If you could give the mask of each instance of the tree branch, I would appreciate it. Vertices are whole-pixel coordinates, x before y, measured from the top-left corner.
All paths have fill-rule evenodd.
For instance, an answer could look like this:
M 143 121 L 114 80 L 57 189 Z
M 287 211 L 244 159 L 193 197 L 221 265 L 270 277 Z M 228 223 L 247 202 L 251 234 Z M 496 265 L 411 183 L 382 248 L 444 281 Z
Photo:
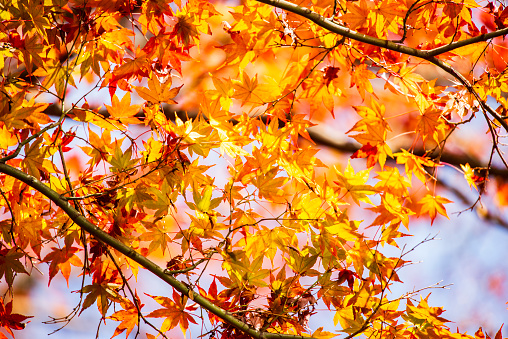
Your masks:
M 420 58 L 426 59 L 430 57 L 427 51 L 415 49 L 389 40 L 385 40 L 359 33 L 335 22 L 332 19 L 326 18 L 315 12 L 305 7 L 300 6 L 284 0 L 257 0 L 258 2 L 282 9 L 283 9 L 311 20 L 319 26 L 331 32 L 336 33 L 356 41 L 363 42 L 371 45 L 380 47 L 406 54 L 416 56 Z
M 485 41 L 492 38 L 508 34 L 508 28 L 503 29 L 461 41 L 449 44 L 430 50 L 421 50 L 403 45 L 395 42 L 374 37 L 359 33 L 335 22 L 331 19 L 325 17 L 305 7 L 302 7 L 284 0 L 256 0 L 259 2 L 288 11 L 306 18 L 317 24 L 319 26 L 331 32 L 336 33 L 356 41 L 363 42 L 372 45 L 420 58 L 429 61 L 453 76 L 463 84 L 478 100 L 479 96 L 466 79 L 445 62 L 436 58 L 437 55 L 464 46 L 481 41 Z M 501 126 L 508 132 L 508 123 L 482 100 L 479 100 L 481 106 L 486 111 L 498 121 Z
M 433 57 L 453 50 L 462 47 L 475 43 L 480 42 L 486 41 L 494 38 L 508 34 L 508 27 L 496 31 L 483 34 L 467 39 L 462 40 L 458 41 L 429 50 L 425 51 L 428 55 L 428 57 Z
M 358 151 L 361 147 L 361 145 L 350 141 L 338 141 L 335 139 L 328 136 L 317 127 L 312 127 L 307 130 L 312 140 L 318 144 L 336 150 L 340 152 L 351 153 Z M 445 152 L 440 155 L 440 160 L 441 162 L 459 167 L 467 163 L 473 168 L 484 168 L 486 167 L 479 159 L 468 154 L 460 154 L 448 152 Z M 498 176 L 501 178 L 508 178 L 508 168 L 492 167 L 489 170 L 489 175 Z M 416 148 L 413 152 L 414 155 L 421 156 L 437 157 L 437 154 L 428 154 L 426 150 L 422 148 Z M 404 149 L 407 150 L 408 148 L 401 147 L 400 150 Z M 392 150 L 395 152 L 398 150 Z
M 354 153 L 360 149 L 362 145 L 349 141 L 339 141 L 327 135 L 327 133 L 319 129 L 319 127 L 310 127 L 307 131 L 315 143 L 319 145 L 331 148 L 340 152 L 349 153 Z M 473 168 L 484 168 L 487 166 L 482 163 L 480 159 L 467 154 L 459 154 L 448 152 L 443 152 L 440 158 L 441 161 L 458 167 L 467 163 Z M 174 120 L 176 115 L 183 121 L 196 118 L 198 113 L 194 111 L 186 112 L 173 108 L 171 105 L 163 104 L 162 107 L 167 119 Z M 508 178 L 508 168 L 492 167 L 488 170 L 490 175 L 497 176 L 504 178 Z M 57 117 L 61 116 L 60 108 L 56 105 L 51 105 L 43 112 L 49 115 Z M 412 152 L 418 156 L 422 156 L 426 154 L 426 150 L 419 148 Z M 109 117 L 109 113 L 104 109 L 97 113 L 104 117 Z M 144 116 L 141 111 L 136 117 L 143 118 Z M 426 155 L 432 157 L 434 154 Z M 401 146 L 401 149 L 408 149 Z M 232 121 L 233 125 L 237 121 Z M 66 198 L 70 200 L 73 198 Z
M 292 335 L 262 332 L 257 331 L 246 323 L 238 319 L 227 311 L 217 306 L 172 276 L 165 273 L 162 268 L 130 247 L 124 244 L 99 228 L 88 220 L 56 192 L 34 177 L 27 174 L 3 162 L 0 162 L 0 172 L 17 179 L 23 182 L 44 195 L 63 210 L 78 226 L 99 240 L 106 245 L 118 251 L 139 264 L 184 295 L 198 304 L 207 311 L 217 316 L 235 328 L 257 339 L 299 339 L 310 338 L 297 335 Z
M 323 28 L 351 39 L 357 41 L 384 48 L 424 59 L 429 59 L 437 55 L 478 42 L 485 41 L 490 39 L 508 34 L 508 28 L 504 28 L 496 31 L 483 34 L 478 36 L 444 45 L 430 50 L 422 50 L 406 46 L 402 44 L 388 40 L 381 39 L 363 34 L 350 29 L 309 9 L 292 3 L 285 0 L 257 0 L 258 2 L 282 9 L 304 17 L 312 21 Z

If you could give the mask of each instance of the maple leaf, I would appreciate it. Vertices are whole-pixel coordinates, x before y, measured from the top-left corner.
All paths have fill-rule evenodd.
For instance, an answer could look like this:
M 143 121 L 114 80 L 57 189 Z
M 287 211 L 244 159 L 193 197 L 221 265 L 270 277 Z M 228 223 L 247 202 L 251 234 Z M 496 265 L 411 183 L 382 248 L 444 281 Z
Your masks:
M 325 331 L 324 332 L 323 327 L 320 327 L 312 333 L 312 337 L 318 339 L 330 339 L 338 336 L 338 335 L 331 332 Z
M 173 294 L 173 300 L 167 297 L 147 295 L 164 307 L 153 311 L 147 315 L 147 317 L 158 318 L 165 318 L 161 326 L 161 331 L 165 332 L 175 327 L 179 324 L 181 329 L 185 333 L 189 326 L 189 322 L 196 324 L 197 323 L 189 312 L 196 310 L 197 306 L 191 305 L 187 306 L 188 298 L 180 295 L 174 289 Z
M 344 269 L 339 271 L 339 275 L 337 281 L 338 284 L 342 284 L 343 282 L 347 281 L 348 287 L 351 289 L 349 290 L 353 290 L 354 280 L 355 276 L 358 280 L 359 278 L 359 277 L 356 273 L 346 269 Z
M 252 183 L 258 187 L 258 196 L 267 198 L 275 202 L 279 202 L 284 201 L 284 192 L 281 188 L 289 179 L 285 177 L 276 177 L 279 171 L 278 167 L 274 167 L 265 173 L 258 173 L 255 178 L 252 179 Z
M 288 252 L 290 256 L 288 258 L 284 257 L 289 266 L 297 273 L 304 276 L 306 275 L 311 276 L 319 274 L 317 271 L 312 269 L 315 264 L 317 260 L 317 255 L 312 255 L 308 253 L 304 255 L 298 250 L 293 247 L 290 247 Z
M 355 202 L 358 206 L 360 201 L 373 205 L 373 204 L 367 195 L 372 195 L 377 192 L 376 188 L 370 185 L 365 185 L 369 178 L 370 170 L 363 170 L 355 174 L 353 167 L 351 165 L 348 159 L 348 164 L 343 174 L 340 172 L 337 167 L 334 167 L 338 180 L 333 182 L 340 187 L 345 189 L 347 194 L 351 195 L 351 196 Z
M 473 187 L 478 190 L 477 183 L 482 189 L 484 186 L 486 178 L 481 176 L 476 175 L 474 170 L 471 168 L 469 164 L 465 164 L 465 165 L 462 164 L 460 165 L 464 173 L 464 176 L 468 183 L 471 189 Z
M 105 160 L 107 161 L 111 156 L 109 151 L 112 149 L 110 132 L 106 130 L 102 133 L 100 137 L 89 128 L 89 142 L 92 147 L 82 146 L 80 147 L 85 153 L 91 157 L 88 163 L 94 166 L 98 165 L 100 161 Z
M 379 214 L 371 225 L 384 225 L 388 223 L 396 223 L 401 222 L 407 229 L 409 225 L 409 216 L 416 213 L 404 206 L 405 197 L 393 194 L 387 191 L 381 196 L 381 204 L 377 206 L 369 208 L 371 210 Z
M 258 85 L 257 74 L 253 79 L 249 78 L 248 74 L 245 72 L 243 72 L 242 81 L 239 81 L 234 79 L 232 80 L 235 91 L 233 97 L 242 100 L 242 106 L 247 103 L 262 103 L 262 100 L 255 95 L 254 92 Z M 251 97 L 254 93 L 255 97 L 251 102 Z
M 440 307 L 430 307 L 427 302 L 428 296 L 425 298 L 421 297 L 421 299 L 418 305 L 414 306 L 412 302 L 408 301 L 406 308 L 407 315 L 403 315 L 403 318 L 415 324 L 421 324 L 426 322 L 432 326 L 438 326 L 450 321 L 439 316 L 445 311 Z
M 358 132 L 358 133 L 350 136 L 363 145 L 365 145 L 352 156 L 354 157 L 368 157 L 369 167 L 376 161 L 383 167 L 388 156 L 393 156 L 390 148 L 386 143 L 387 132 L 392 130 L 384 117 L 385 113 L 385 106 L 378 103 L 372 97 L 371 104 L 371 108 L 363 106 L 354 107 L 358 114 L 362 117 L 347 133 Z
M 412 186 L 408 179 L 400 175 L 399 170 L 395 167 L 388 167 L 382 171 L 377 173 L 376 179 L 381 180 L 374 186 L 379 190 L 388 191 L 394 194 L 402 196 L 407 196 L 408 194 L 407 188 Z
M 115 93 L 112 98 L 112 105 L 110 106 L 106 105 L 107 108 L 110 115 L 114 118 L 120 119 L 121 118 L 131 118 L 138 113 L 140 109 L 140 105 L 131 105 L 131 97 L 129 91 L 121 98 L 123 99 L 119 100 Z
M 123 62 L 123 64 L 115 68 L 113 72 L 114 77 L 114 81 L 118 81 L 119 79 L 126 78 L 128 79 L 135 76 L 142 77 L 146 77 L 148 74 L 149 60 L 145 55 L 140 55 L 133 59 L 127 60 Z
M 44 103 L 35 103 L 33 97 L 29 102 L 23 100 L 23 96 L 17 95 L 9 100 L 12 101 L 10 110 L 4 114 L 0 114 L 0 121 L 3 121 L 8 129 L 14 128 L 21 129 L 25 128 L 33 123 L 38 124 L 51 122 L 48 116 L 42 113 L 50 104 Z M 42 117 L 42 119 L 37 119 L 38 117 Z
M 230 303 L 227 303 L 227 298 L 222 295 L 218 292 L 217 284 L 216 283 L 217 277 L 214 276 L 207 293 L 202 287 L 198 287 L 201 295 L 209 300 L 215 304 L 227 310 L 231 305 Z M 220 321 L 218 317 L 212 314 L 209 314 L 210 320 L 214 322 Z M 224 280 L 225 278 L 221 278 Z
M 25 156 L 22 165 L 27 171 L 29 173 L 35 177 L 39 178 L 41 175 L 41 173 L 52 173 L 57 172 L 54 164 L 46 159 L 46 157 L 52 155 L 56 150 L 55 148 L 51 149 L 44 147 L 42 138 L 38 138 L 31 144 L 26 144 L 24 148 Z
M 117 301 L 121 298 L 117 291 L 120 285 L 116 283 L 107 283 L 105 284 L 95 283 L 90 285 L 84 286 L 81 290 L 82 293 L 87 293 L 82 305 L 80 313 L 81 313 L 95 302 L 97 302 L 97 307 L 102 316 L 105 316 L 109 307 L 111 301 Z
M 323 76 L 326 81 L 326 86 L 329 86 L 332 81 L 337 78 L 338 78 L 338 71 L 341 69 L 338 67 L 327 66 L 323 71 L 324 75 L 325 76 Z
M 435 167 L 440 166 L 430 159 L 429 158 L 417 156 L 403 149 L 400 153 L 395 153 L 394 156 L 397 160 L 398 164 L 405 164 L 405 172 L 411 182 L 413 173 L 421 182 L 426 182 L 426 176 L 429 175 L 425 168 L 426 167 Z
M 111 157 L 108 162 L 112 165 L 110 169 L 113 172 L 123 172 L 127 170 L 132 169 L 135 164 L 140 160 L 138 159 L 132 159 L 132 147 L 130 147 L 125 151 L 122 150 L 120 146 L 121 143 L 116 143 L 116 147 L 114 149 L 114 153 Z
M 362 98 L 365 99 L 365 92 L 373 94 L 374 92 L 370 79 L 375 79 L 376 75 L 371 72 L 364 63 L 355 68 L 355 72 L 352 73 L 351 82 L 350 86 L 352 87 L 356 85 L 356 87 Z
M 0 250 L 0 279 L 5 276 L 5 280 L 8 286 L 11 287 L 13 283 L 14 277 L 16 273 L 23 273 L 28 274 L 20 260 L 19 259 L 25 256 L 22 252 L 18 252 L 15 248 L 8 249 L 4 248 Z
M 369 11 L 366 0 L 360 0 L 359 5 L 353 2 L 347 2 L 347 10 L 346 14 L 342 15 L 341 19 L 348 24 L 351 29 L 357 30 L 366 24 Z
M 192 17 L 181 14 L 177 16 L 177 22 L 174 26 L 174 30 L 173 31 L 176 36 L 180 39 L 187 48 L 189 48 L 191 43 L 197 41 L 198 30 Z
M 368 142 L 367 144 L 363 146 L 357 151 L 351 155 L 351 159 L 360 158 L 367 158 L 367 167 L 373 167 L 377 162 L 379 156 L 378 154 L 378 150 L 377 146 L 371 146 Z
M 136 91 L 140 97 L 147 101 L 148 105 L 152 105 L 162 103 L 173 104 L 177 104 L 173 99 L 179 92 L 182 86 L 171 88 L 172 82 L 171 75 L 165 82 L 161 83 L 154 75 L 148 81 L 148 88 L 142 87 L 135 87 Z
M 448 218 L 444 204 L 453 202 L 441 196 L 435 196 L 428 194 L 417 203 L 421 206 L 420 215 L 424 213 L 428 213 L 431 219 L 431 223 L 432 225 L 438 213 Z
M 117 321 L 122 321 L 116 328 L 113 334 L 112 338 L 126 331 L 126 338 L 128 338 L 130 334 L 134 327 L 139 324 L 140 316 L 140 310 L 144 305 L 139 303 L 139 299 L 136 294 L 136 300 L 139 305 L 139 310 L 134 303 L 129 300 L 125 300 L 120 303 L 123 309 L 114 313 L 107 318 Z
M 51 252 L 47 254 L 43 261 L 50 264 L 49 272 L 49 276 L 48 287 L 52 280 L 60 270 L 66 280 L 69 287 L 69 278 L 71 271 L 71 265 L 78 267 L 82 267 L 83 265 L 79 257 L 74 254 L 80 250 L 76 247 L 65 248 L 59 249 L 60 248 L 53 247 Z
M 193 190 L 193 194 L 194 204 L 190 204 L 191 209 L 195 209 L 201 212 L 207 212 L 214 209 L 219 205 L 222 200 L 222 197 L 212 199 L 213 186 L 206 186 L 203 191 L 203 195 L 200 194 L 198 189 L 194 187 Z
M 159 189 L 152 187 L 150 192 L 155 195 L 155 199 L 149 198 L 142 200 L 142 206 L 156 211 L 154 215 L 157 218 L 161 217 L 167 214 L 170 207 L 174 207 L 173 200 L 176 200 L 177 195 L 175 191 L 171 194 L 167 193 L 170 191 L 169 186 L 167 181 L 164 181 L 162 188 L 163 189 Z
M 429 107 L 426 111 L 421 114 L 417 119 L 417 126 L 416 130 L 421 136 L 424 142 L 429 136 L 435 141 L 439 143 L 439 133 L 443 131 L 447 128 L 444 121 L 441 117 L 442 115 L 442 111 Z
M 0 148 L 3 149 L 7 149 L 8 147 L 16 145 L 18 143 L 18 139 L 16 137 L 14 133 L 9 132 L 5 125 L 3 125 L 0 130 Z
M 12 301 L 11 301 L 4 305 L 4 299 L 0 296 L 0 328 L 4 328 L 13 338 L 14 336 L 12 330 L 20 330 L 25 328 L 26 324 L 22 322 L 27 319 L 33 316 L 25 316 L 20 314 L 12 313 Z M 0 332 L 0 338 L 7 338 Z

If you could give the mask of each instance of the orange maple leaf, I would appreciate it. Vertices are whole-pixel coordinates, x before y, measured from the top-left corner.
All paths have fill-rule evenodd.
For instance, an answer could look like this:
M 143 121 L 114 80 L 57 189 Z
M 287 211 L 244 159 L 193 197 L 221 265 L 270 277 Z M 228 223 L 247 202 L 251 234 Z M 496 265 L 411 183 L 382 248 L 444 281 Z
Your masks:
M 116 328 L 112 338 L 126 331 L 126 338 L 128 337 L 134 327 L 134 326 L 138 325 L 140 317 L 139 311 L 145 304 L 140 304 L 138 309 L 134 303 L 129 300 L 121 303 L 123 310 L 118 311 L 113 314 L 107 318 L 117 321 L 122 321 Z M 139 299 L 136 298 L 138 302 L 139 304 Z
M 56 275 L 60 271 L 65 278 L 69 287 L 69 278 L 71 271 L 71 264 L 74 266 L 80 267 L 83 265 L 79 257 L 74 254 L 80 250 L 75 247 L 65 248 L 61 249 L 53 247 L 51 252 L 45 257 L 43 261 L 50 263 L 49 272 L 49 278 L 48 287 L 52 280 Z
M 142 87 L 136 87 L 135 89 L 139 96 L 145 100 L 150 105 L 162 103 L 173 104 L 177 103 L 172 99 L 179 93 L 181 86 L 170 89 L 172 82 L 172 78 L 170 77 L 162 84 L 155 76 L 148 80 L 148 88 Z
M 116 95 L 117 94 L 113 95 L 112 100 L 112 106 L 105 105 L 110 115 L 114 118 L 130 118 L 136 115 L 140 110 L 141 105 L 131 105 L 131 96 L 129 92 L 127 92 L 120 101 Z
M 431 223 L 432 225 L 438 213 L 448 218 L 444 204 L 453 202 L 443 197 L 438 196 L 434 196 L 430 194 L 428 194 L 417 203 L 421 205 L 420 214 L 428 213 L 431 219 Z
M 420 133 L 423 141 L 424 141 L 430 136 L 434 141 L 439 142 L 439 132 L 447 128 L 443 119 L 441 119 L 442 111 L 429 107 L 426 111 L 421 114 L 417 119 L 417 123 L 416 132 Z
M 146 317 L 159 318 L 165 318 L 161 327 L 161 331 L 165 332 L 175 327 L 179 324 L 184 334 L 190 323 L 197 324 L 197 323 L 189 312 L 195 311 L 198 307 L 194 305 L 186 306 L 188 299 L 187 297 L 179 295 L 177 291 L 173 291 L 173 300 L 167 297 L 146 295 L 149 296 L 159 303 L 159 304 L 164 307 L 153 311 Z

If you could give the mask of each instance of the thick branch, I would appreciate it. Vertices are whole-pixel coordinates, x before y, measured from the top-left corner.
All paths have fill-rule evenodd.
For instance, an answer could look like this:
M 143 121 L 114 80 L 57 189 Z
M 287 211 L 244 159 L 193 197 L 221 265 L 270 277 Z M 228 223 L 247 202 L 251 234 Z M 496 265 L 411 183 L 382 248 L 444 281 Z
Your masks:
M 340 152 L 349 153 L 353 153 L 359 150 L 361 145 L 353 142 L 343 141 L 337 141 L 337 139 L 329 136 L 317 127 L 308 128 L 308 132 L 314 142 L 319 145 L 331 148 Z M 486 166 L 478 158 L 465 154 L 458 154 L 444 151 L 440 157 L 440 161 L 458 167 L 467 163 L 473 168 L 485 168 Z M 169 105 L 163 104 L 163 109 L 167 118 L 174 119 L 176 114 L 181 120 L 193 119 L 197 117 L 197 112 L 193 111 L 185 112 L 178 110 Z M 504 168 L 491 166 L 489 170 L 489 175 L 498 176 L 502 178 L 508 178 L 508 169 Z M 50 116 L 59 117 L 62 115 L 58 105 L 50 105 L 44 112 Z M 413 153 L 418 156 L 422 156 L 426 154 L 425 149 L 415 149 Z M 104 117 L 109 117 L 109 113 L 104 109 L 97 113 Z M 136 117 L 143 118 L 144 116 L 141 111 Z M 427 156 L 433 157 L 433 154 L 427 154 Z
M 467 39 L 450 43 L 451 44 L 444 45 L 431 50 L 426 51 L 429 57 L 436 56 L 453 50 L 462 47 L 475 43 L 490 40 L 490 39 L 508 34 L 508 27 L 492 32 L 483 34 Z
M 136 262 L 184 295 L 188 296 L 192 300 L 208 311 L 219 317 L 232 326 L 241 331 L 255 338 L 276 339 L 301 339 L 310 337 L 262 332 L 257 331 L 244 322 L 236 318 L 230 313 L 214 304 L 172 276 L 165 273 L 162 268 L 150 260 L 111 236 L 89 221 L 66 201 L 62 196 L 34 177 L 0 161 L 0 172 L 15 178 L 23 182 L 47 197 L 64 211 L 77 225 L 109 247 L 113 248 Z
M 425 59 L 429 57 L 428 52 L 409 47 L 395 42 L 374 37 L 359 33 L 335 22 L 332 19 L 326 18 L 315 12 L 305 7 L 300 6 L 284 0 L 257 0 L 258 2 L 286 10 L 311 20 L 319 26 L 331 32 L 336 33 L 356 41 L 362 42 L 391 50 Z
M 448 44 L 432 50 L 421 50 L 403 45 L 395 42 L 374 37 L 359 33 L 335 22 L 332 19 L 326 18 L 315 12 L 305 7 L 302 7 L 284 0 L 256 0 L 259 2 L 283 9 L 311 20 L 319 26 L 331 32 L 336 33 L 356 41 L 365 43 L 427 60 L 442 69 L 456 78 L 472 93 L 479 99 L 479 96 L 466 79 L 461 75 L 455 71 L 446 63 L 436 58 L 437 55 L 461 47 L 481 41 L 485 41 L 492 38 L 504 35 L 508 33 L 508 28 L 485 34 L 476 37 L 453 43 Z M 496 119 L 503 128 L 508 132 L 508 123 L 482 100 L 479 100 L 483 109 Z
M 428 59 L 440 54 L 451 51 L 458 48 L 508 34 L 508 28 L 504 28 L 493 32 L 482 34 L 478 36 L 444 45 L 430 50 L 421 50 L 403 45 L 403 44 L 370 36 L 357 32 L 335 22 L 331 18 L 326 18 L 315 12 L 305 7 L 300 6 L 284 0 L 257 0 L 258 2 L 286 10 L 304 17 L 314 22 L 319 26 L 328 30 L 331 32 L 336 33 L 351 39 L 357 41 L 380 47 L 410 55 L 424 59 Z
M 336 150 L 340 152 L 351 153 L 358 151 L 361 147 L 361 145 L 357 143 L 348 141 L 338 141 L 335 139 L 328 136 L 317 127 L 308 128 L 308 132 L 313 141 L 320 145 Z M 460 154 L 449 152 L 444 152 L 439 156 L 440 162 L 452 165 L 459 168 L 461 164 L 463 165 L 468 164 L 473 168 L 483 168 L 487 167 L 478 159 L 468 154 Z M 497 176 L 501 178 L 508 178 L 508 169 L 506 168 L 495 167 L 491 166 L 489 170 L 489 175 Z M 431 158 L 437 157 L 439 154 L 427 154 L 427 151 L 421 148 L 417 148 L 413 150 L 413 154 L 419 156 L 423 156 L 425 155 Z M 404 150 L 409 148 L 400 148 Z M 396 152 L 399 150 L 391 150 Z
M 426 59 L 457 79 L 469 92 L 473 94 L 482 109 L 496 119 L 503 128 L 508 132 L 508 124 L 504 118 L 502 117 L 487 104 L 480 96 L 466 78 L 447 63 L 435 57 L 430 57 L 432 58 Z

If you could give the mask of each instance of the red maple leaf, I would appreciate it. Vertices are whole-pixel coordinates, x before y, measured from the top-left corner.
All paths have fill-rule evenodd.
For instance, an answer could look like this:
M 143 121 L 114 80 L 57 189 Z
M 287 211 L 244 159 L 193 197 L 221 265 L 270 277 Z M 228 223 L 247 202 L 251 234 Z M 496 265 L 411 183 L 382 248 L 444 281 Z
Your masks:
M 32 316 L 26 316 L 14 313 L 12 313 L 12 301 L 11 301 L 4 305 L 3 298 L 0 297 L 0 327 L 3 327 L 14 339 L 14 335 L 12 329 L 16 330 L 20 330 L 25 328 L 26 323 L 21 323 Z M 0 332 L 0 339 L 8 338 Z
M 351 156 L 352 159 L 357 158 L 367 158 L 367 166 L 370 167 L 374 166 L 377 161 L 378 155 L 377 156 L 378 150 L 379 149 L 375 146 L 371 146 L 370 144 L 367 144 L 363 146 Z

